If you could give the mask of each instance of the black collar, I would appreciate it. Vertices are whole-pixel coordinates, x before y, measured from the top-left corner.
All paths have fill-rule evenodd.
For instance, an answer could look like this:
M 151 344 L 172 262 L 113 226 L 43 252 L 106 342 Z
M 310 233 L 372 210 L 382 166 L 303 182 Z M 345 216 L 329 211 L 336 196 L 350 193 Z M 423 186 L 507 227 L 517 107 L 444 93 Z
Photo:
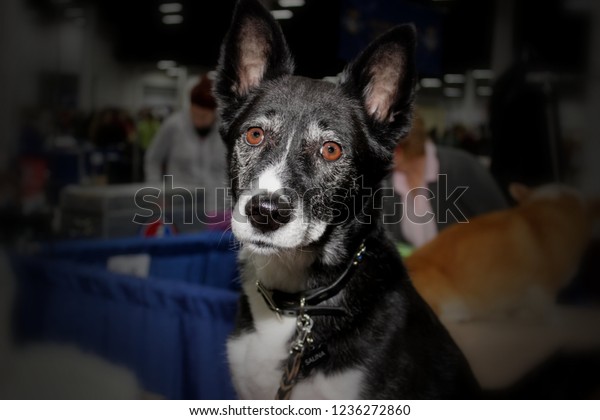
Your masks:
M 296 317 L 300 314 L 313 315 L 346 315 L 347 311 L 343 307 L 335 306 L 317 306 L 322 302 L 336 295 L 346 286 L 358 264 L 362 261 L 366 250 L 365 242 L 363 241 L 348 266 L 335 282 L 328 286 L 297 293 L 287 293 L 275 290 L 271 291 L 265 288 L 259 279 L 256 284 L 259 292 L 262 296 L 270 309 L 279 314 L 285 316 Z

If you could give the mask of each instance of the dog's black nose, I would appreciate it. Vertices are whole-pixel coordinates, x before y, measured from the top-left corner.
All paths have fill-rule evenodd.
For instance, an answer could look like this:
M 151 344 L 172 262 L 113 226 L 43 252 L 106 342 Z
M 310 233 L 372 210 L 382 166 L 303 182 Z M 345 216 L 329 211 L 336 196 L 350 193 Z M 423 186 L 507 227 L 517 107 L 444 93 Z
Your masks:
M 252 226 L 264 233 L 274 231 L 291 220 L 292 211 L 293 209 L 291 203 L 285 196 L 277 194 L 257 194 L 252 197 L 245 206 L 245 211 Z

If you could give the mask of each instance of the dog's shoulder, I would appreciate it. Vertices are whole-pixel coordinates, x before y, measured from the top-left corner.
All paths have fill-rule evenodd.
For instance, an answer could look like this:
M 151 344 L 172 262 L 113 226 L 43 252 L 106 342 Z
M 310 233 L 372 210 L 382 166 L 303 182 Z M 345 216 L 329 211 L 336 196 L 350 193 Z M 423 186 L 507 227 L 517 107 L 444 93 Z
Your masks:
M 385 398 L 389 399 L 406 398 L 440 398 L 473 397 L 478 396 L 479 388 L 468 363 L 448 332 L 415 288 L 399 254 L 390 240 L 382 235 L 371 240 L 371 248 L 365 260 L 365 270 L 360 277 L 361 287 L 352 293 L 353 299 L 349 304 L 358 307 L 362 304 L 364 311 L 359 317 L 368 319 L 368 331 L 362 328 L 360 336 L 354 339 L 367 375 L 362 392 L 363 398 L 372 399 Z M 430 384 L 421 383 L 426 376 Z M 421 360 L 429 360 L 424 365 Z M 396 367 L 390 370 L 390 364 Z

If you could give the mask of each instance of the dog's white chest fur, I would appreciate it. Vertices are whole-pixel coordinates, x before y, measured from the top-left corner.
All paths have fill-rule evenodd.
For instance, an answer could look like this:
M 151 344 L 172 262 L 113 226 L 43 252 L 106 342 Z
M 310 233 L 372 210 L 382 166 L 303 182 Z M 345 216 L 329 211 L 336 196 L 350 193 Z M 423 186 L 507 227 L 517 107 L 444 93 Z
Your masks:
M 291 317 L 279 317 L 269 309 L 255 287 L 255 276 L 272 274 L 274 281 L 285 278 L 290 285 L 289 270 L 298 272 L 291 267 L 281 268 L 275 275 L 273 264 L 269 261 L 244 272 L 244 291 L 248 298 L 254 321 L 255 331 L 247 332 L 229 340 L 227 347 L 229 362 L 234 384 L 240 398 L 247 399 L 271 399 L 276 395 L 283 372 L 282 365 L 289 355 L 289 342 L 295 332 L 296 319 Z M 314 374 L 298 383 L 293 390 L 292 399 L 359 399 L 363 373 L 356 368 L 339 374 L 326 376 L 320 373 Z

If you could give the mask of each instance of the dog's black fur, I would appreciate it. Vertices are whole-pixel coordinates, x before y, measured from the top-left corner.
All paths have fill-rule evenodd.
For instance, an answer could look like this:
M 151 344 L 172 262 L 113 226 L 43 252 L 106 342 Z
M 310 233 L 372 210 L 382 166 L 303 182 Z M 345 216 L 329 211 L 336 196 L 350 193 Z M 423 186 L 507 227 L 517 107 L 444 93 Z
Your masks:
M 281 30 L 269 13 L 255 0 L 239 0 L 231 28 L 223 43 L 215 90 L 219 104 L 222 136 L 228 147 L 228 159 L 234 202 L 238 202 L 245 193 L 254 194 L 256 180 L 264 169 L 279 164 L 283 165 L 281 176 L 283 187 L 294 192 L 290 204 L 293 211 L 303 211 L 303 220 L 308 230 L 295 245 L 277 237 L 279 231 L 248 230 L 249 235 L 235 233 L 244 248 L 252 248 L 241 262 L 243 282 L 249 284 L 241 300 L 238 326 L 231 341 L 256 333 L 255 314 L 248 295 L 258 271 L 249 269 L 253 259 L 267 256 L 277 263 L 281 257 L 294 262 L 294 255 L 312 256 L 288 287 L 267 278 L 259 279 L 268 286 L 294 292 L 330 285 L 346 268 L 363 240 L 368 250 L 346 287 L 326 304 L 345 307 L 347 316 L 314 316 L 314 342 L 327 345 L 329 357 L 299 383 L 319 373 L 326 377 L 356 368 L 363 372 L 356 396 L 367 399 L 453 398 L 477 396 L 478 386 L 465 359 L 445 329 L 413 287 L 395 247 L 385 234 L 372 194 L 389 170 L 397 141 L 409 131 L 415 80 L 414 60 L 415 30 L 410 24 L 396 27 L 376 40 L 346 69 L 339 85 L 292 75 L 293 62 Z M 319 152 L 323 142 L 332 138 L 312 138 L 307 130 L 311 124 L 325 133 L 330 133 L 343 149 L 343 156 L 335 162 L 326 161 Z M 264 143 L 253 148 L 244 141 L 245 133 L 259 121 L 278 120 L 266 129 Z M 242 208 L 242 222 L 250 225 L 237 229 L 251 229 L 254 223 Z M 317 224 L 326 227 L 316 235 L 310 229 Z M 281 339 L 289 343 L 293 334 L 292 330 Z M 271 361 L 280 369 L 284 359 Z M 272 383 L 273 395 L 278 384 Z

